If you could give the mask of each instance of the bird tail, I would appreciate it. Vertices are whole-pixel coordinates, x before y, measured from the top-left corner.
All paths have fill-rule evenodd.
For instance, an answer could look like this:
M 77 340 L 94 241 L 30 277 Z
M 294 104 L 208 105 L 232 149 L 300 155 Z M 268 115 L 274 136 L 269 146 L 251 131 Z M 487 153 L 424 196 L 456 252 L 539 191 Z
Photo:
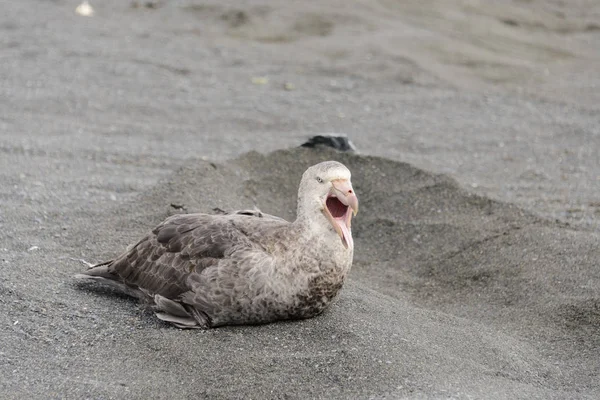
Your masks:
M 84 273 L 80 274 L 76 274 L 75 277 L 81 279 L 93 279 L 102 278 L 104 279 L 120 281 L 120 278 L 116 275 L 110 272 L 109 269 L 114 260 L 111 260 L 94 265 L 86 264 L 90 266 Z
M 114 260 L 103 262 L 92 266 L 87 270 L 82 273 L 74 275 L 74 278 L 82 280 L 92 280 L 97 281 L 105 285 L 113 288 L 127 295 L 140 299 L 146 298 L 146 295 L 136 287 L 131 286 L 122 281 L 118 275 L 112 273 L 109 269 Z
M 111 272 L 110 268 L 114 260 L 110 260 L 99 264 L 94 265 L 84 272 L 76 275 L 74 277 L 83 281 L 97 281 L 104 285 L 111 287 L 129 296 L 154 303 L 152 307 L 157 317 L 162 320 L 168 322 L 181 329 L 208 329 L 211 325 L 210 318 L 204 313 L 191 306 L 172 300 L 158 294 L 152 294 L 136 286 L 129 285 L 125 282 L 117 275 Z

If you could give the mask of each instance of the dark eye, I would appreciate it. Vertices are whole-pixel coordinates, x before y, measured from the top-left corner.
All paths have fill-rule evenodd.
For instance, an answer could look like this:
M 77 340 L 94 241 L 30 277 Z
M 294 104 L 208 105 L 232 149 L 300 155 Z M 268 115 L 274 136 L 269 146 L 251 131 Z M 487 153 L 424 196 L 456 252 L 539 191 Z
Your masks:
M 322 183 L 324 182 L 322 178 L 318 177 L 316 178 L 317 182 Z

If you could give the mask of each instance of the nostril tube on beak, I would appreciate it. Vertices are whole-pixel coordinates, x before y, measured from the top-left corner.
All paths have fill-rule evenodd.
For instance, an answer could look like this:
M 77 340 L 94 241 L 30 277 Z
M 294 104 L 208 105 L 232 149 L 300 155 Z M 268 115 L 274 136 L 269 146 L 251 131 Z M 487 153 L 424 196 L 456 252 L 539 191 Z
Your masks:
M 331 181 L 336 194 L 341 203 L 352 208 L 354 216 L 358 211 L 358 201 L 352 187 L 351 182 L 350 184 L 349 180 L 342 179 Z

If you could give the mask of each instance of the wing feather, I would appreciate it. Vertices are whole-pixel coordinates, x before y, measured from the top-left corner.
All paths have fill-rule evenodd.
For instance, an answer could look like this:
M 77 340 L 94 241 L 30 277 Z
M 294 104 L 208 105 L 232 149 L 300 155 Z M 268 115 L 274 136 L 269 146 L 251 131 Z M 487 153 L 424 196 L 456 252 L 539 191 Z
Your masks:
M 215 266 L 228 254 L 237 249 L 244 248 L 251 248 L 253 245 L 247 237 L 229 221 L 221 216 L 215 216 L 203 214 L 186 214 L 172 216 L 159 225 L 150 233 L 134 246 L 108 266 L 109 272 L 117 276 L 125 283 L 142 288 L 148 293 L 157 294 L 170 298 L 175 298 L 190 289 L 186 282 L 189 274 L 198 274 L 208 268 Z

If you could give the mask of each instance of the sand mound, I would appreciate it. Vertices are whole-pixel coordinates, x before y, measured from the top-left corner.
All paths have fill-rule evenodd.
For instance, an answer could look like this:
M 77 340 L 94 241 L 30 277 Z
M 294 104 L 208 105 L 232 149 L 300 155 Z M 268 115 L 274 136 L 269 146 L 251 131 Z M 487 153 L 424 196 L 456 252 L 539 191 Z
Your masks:
M 96 258 L 112 256 L 168 214 L 252 206 L 293 219 L 297 184 L 304 168 L 323 159 L 338 159 L 353 171 L 353 183 L 361 201 L 361 212 L 355 222 L 356 260 L 350 281 L 333 307 L 320 317 L 311 320 L 254 327 L 223 328 L 205 332 L 182 332 L 158 321 L 134 301 L 88 285 L 80 287 L 67 277 L 83 268 L 65 260 L 26 266 L 51 281 L 65 279 L 58 293 L 40 286 L 36 292 L 18 292 L 1 282 L 3 305 L 12 308 L 20 321 L 2 342 L 13 344 L 3 349 L 4 370 L 18 359 L 19 368 L 2 383 L 10 393 L 61 394 L 128 397 L 281 398 L 345 398 L 451 397 L 538 398 L 593 397 L 600 393 L 595 377 L 599 371 L 596 349 L 600 343 L 599 274 L 594 263 L 598 233 L 572 229 L 532 217 L 518 208 L 464 192 L 450 178 L 431 174 L 400 162 L 322 150 L 295 149 L 263 155 L 251 152 L 227 164 L 195 163 L 184 167 L 134 201 L 95 216 L 73 228 L 74 235 L 93 246 Z M 14 323 L 3 316 L 4 324 Z M 185 207 L 177 211 L 171 204 Z

